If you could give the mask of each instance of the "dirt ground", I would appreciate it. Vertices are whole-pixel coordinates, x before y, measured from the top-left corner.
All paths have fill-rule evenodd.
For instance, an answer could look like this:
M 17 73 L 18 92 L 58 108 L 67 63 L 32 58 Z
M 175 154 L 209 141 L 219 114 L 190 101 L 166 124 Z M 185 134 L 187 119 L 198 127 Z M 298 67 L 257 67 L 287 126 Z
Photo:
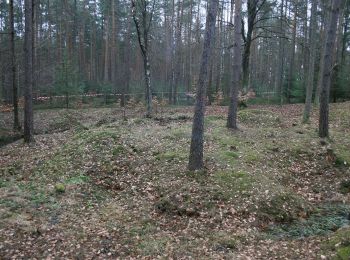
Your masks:
M 313 113 L 311 124 L 301 124 L 302 105 L 270 106 L 252 106 L 239 112 L 240 131 L 231 131 L 225 128 L 227 107 L 208 107 L 205 121 L 205 170 L 201 172 L 190 172 L 186 169 L 188 158 L 193 110 L 189 107 L 161 109 L 153 119 L 142 118 L 142 111 L 126 111 L 125 119 L 121 110 L 110 108 L 71 110 L 40 110 L 35 113 L 36 143 L 28 147 L 19 140 L 0 147 L 0 259 L 243 259 L 350 259 L 350 230 L 349 226 L 350 200 L 350 103 L 331 105 L 331 139 L 321 140 L 317 135 L 317 112 Z M 0 135 L 2 139 L 11 134 L 11 113 L 0 113 Z

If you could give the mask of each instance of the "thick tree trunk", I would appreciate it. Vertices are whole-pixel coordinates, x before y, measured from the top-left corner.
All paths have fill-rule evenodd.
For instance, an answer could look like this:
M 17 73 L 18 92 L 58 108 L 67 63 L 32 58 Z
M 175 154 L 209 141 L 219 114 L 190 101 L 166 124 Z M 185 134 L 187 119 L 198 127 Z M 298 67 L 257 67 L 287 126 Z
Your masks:
M 343 0 L 333 0 L 330 18 L 328 25 L 326 41 L 323 58 L 324 62 L 323 72 L 321 93 L 320 100 L 320 106 L 319 129 L 319 136 L 322 138 L 329 137 L 329 104 L 330 88 L 333 59 L 333 54 L 335 43 L 336 34 L 337 28 L 337 23 L 340 11 L 340 7 Z
M 303 122 L 305 123 L 309 122 L 312 100 L 312 96 L 314 84 L 315 67 L 316 47 L 316 41 L 317 19 L 317 10 L 318 0 L 312 0 L 311 18 L 310 27 L 310 33 L 309 31 L 310 36 L 309 57 L 309 61 L 307 79 L 306 94 L 305 107 L 303 117 Z
M 25 99 L 24 118 L 24 140 L 27 144 L 34 141 L 34 133 L 33 114 L 32 99 L 33 77 L 34 72 L 33 65 L 33 0 L 25 0 L 25 40 L 24 47 L 25 83 L 24 95 Z
M 238 99 L 238 92 L 241 86 L 241 77 L 242 51 L 241 47 L 242 43 L 241 36 L 241 26 L 242 26 L 241 22 L 242 0 L 236 0 L 235 3 L 234 34 L 233 60 L 233 76 L 231 89 L 229 110 L 228 114 L 227 123 L 227 127 L 233 129 L 237 129 L 237 121 Z
M 11 59 L 10 63 L 11 71 L 12 90 L 13 92 L 13 114 L 14 116 L 13 127 L 15 131 L 19 131 L 21 128 L 19 121 L 18 108 L 18 93 L 16 81 L 16 66 L 15 45 L 15 40 L 14 19 L 14 11 L 13 0 L 10 0 L 9 4 L 10 10 L 9 14 L 10 18 L 10 45 Z
M 218 6 L 220 0 L 210 0 L 208 13 L 207 15 L 206 28 L 202 58 L 199 76 L 197 87 L 196 100 L 193 123 L 191 143 L 188 169 L 192 171 L 202 169 L 204 165 L 203 162 L 203 154 L 204 132 L 204 114 L 205 110 L 206 90 L 206 85 L 208 70 L 208 65 L 209 59 L 211 55 L 213 42 L 215 42 L 215 25 Z

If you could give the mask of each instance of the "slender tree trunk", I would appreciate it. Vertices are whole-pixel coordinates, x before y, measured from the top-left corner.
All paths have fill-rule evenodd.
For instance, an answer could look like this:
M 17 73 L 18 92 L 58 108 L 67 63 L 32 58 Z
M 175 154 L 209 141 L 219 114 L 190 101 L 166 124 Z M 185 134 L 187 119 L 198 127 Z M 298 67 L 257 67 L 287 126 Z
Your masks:
M 320 106 L 319 129 L 319 136 L 322 138 L 329 137 L 329 104 L 330 88 L 332 68 L 333 50 L 334 52 L 336 34 L 337 30 L 337 23 L 340 11 L 342 0 L 333 0 L 332 5 L 331 13 L 327 31 L 326 43 L 324 51 L 324 69 L 323 73 L 321 93 L 320 100 Z
M 136 29 L 137 33 L 138 40 L 142 55 L 143 59 L 144 66 L 145 84 L 146 85 L 145 92 L 146 107 L 147 107 L 146 117 L 152 117 L 152 98 L 151 77 L 151 68 L 149 56 L 149 31 L 151 26 L 155 2 L 154 0 L 152 4 L 152 10 L 150 13 L 147 9 L 147 5 L 150 3 L 144 0 L 143 0 L 142 4 L 141 17 L 142 17 L 141 22 L 137 14 L 137 8 L 135 0 L 131 0 L 132 7 L 131 5 L 132 14 Z
M 320 43 L 320 50 L 321 48 L 320 55 L 320 61 L 319 76 L 314 101 L 315 105 L 319 105 L 320 101 L 320 94 L 323 83 L 322 83 L 324 71 L 324 53 L 326 42 L 327 35 L 327 31 L 329 20 L 329 14 L 328 9 L 330 8 L 330 4 L 328 0 L 327 2 L 324 2 L 323 7 L 323 27 L 321 31 Z
M 197 86 L 196 101 L 193 123 L 191 143 L 188 169 L 192 171 L 202 169 L 204 165 L 203 160 L 204 127 L 204 114 L 205 110 L 206 90 L 206 85 L 208 70 L 208 65 L 209 59 L 211 55 L 213 42 L 215 42 L 215 25 L 218 6 L 220 0 L 209 0 L 209 7 L 207 15 L 206 28 L 202 58 L 199 77 Z
M 189 50 L 188 57 L 188 70 L 187 89 L 187 93 L 189 93 L 191 91 L 192 87 L 192 74 L 193 66 L 192 62 L 193 60 L 192 55 L 193 57 L 192 47 L 193 49 L 192 42 L 192 34 L 193 16 L 193 0 L 190 0 L 190 12 L 188 30 L 188 52 Z M 189 99 L 187 96 L 187 101 L 188 103 Z
M 105 34 L 105 50 L 104 55 L 105 53 L 104 62 L 104 83 L 110 82 L 109 81 L 109 60 L 110 56 L 109 51 L 109 18 L 106 14 L 105 21 L 105 28 L 104 26 Z
M 241 34 L 242 26 L 241 22 L 242 0 L 236 0 L 235 3 L 234 34 L 233 60 L 233 72 L 232 70 L 233 75 L 230 98 L 230 102 L 228 115 L 227 122 L 227 127 L 233 129 L 237 129 L 237 121 L 238 99 L 238 92 L 241 86 L 241 79 L 242 71 L 241 73 L 242 55 L 242 51 L 241 44 L 242 46 Z
M 111 29 L 112 27 L 111 36 L 111 61 L 111 80 L 116 90 L 117 68 L 117 43 L 116 36 L 117 30 L 116 19 L 115 4 L 115 0 L 111 0 L 111 7 L 112 5 L 111 12 L 111 22 L 112 24 Z
M 259 10 L 263 6 L 258 6 L 259 0 L 247 0 L 247 6 L 248 10 L 247 11 L 248 13 L 247 34 L 244 38 L 245 42 L 243 54 L 243 59 L 242 63 L 243 69 L 243 86 L 246 90 L 248 88 L 249 80 L 249 76 L 250 68 L 249 70 L 250 62 L 250 54 L 251 46 L 253 39 L 252 37 L 254 29 L 256 17 Z M 262 5 L 265 3 L 263 2 L 260 4 Z
M 291 91 L 294 85 L 295 80 L 294 79 L 295 53 L 296 39 L 297 19 L 297 2 L 294 2 L 294 10 L 293 29 L 292 34 L 291 53 L 291 57 L 289 70 L 289 74 L 288 85 L 286 93 L 287 102 L 290 103 L 291 99 Z
M 345 24 L 344 22 L 343 24 L 344 18 L 344 8 L 345 0 L 343 0 L 343 2 L 340 9 L 341 9 L 339 16 L 338 29 L 337 28 L 336 44 L 334 56 L 334 63 L 333 61 L 334 67 L 331 79 L 332 82 L 330 87 L 331 97 L 331 98 L 335 104 L 337 101 L 339 90 L 341 86 L 340 79 L 341 74 L 342 54 L 342 48 L 343 28 Z
M 218 51 L 217 49 L 216 71 L 215 90 L 216 95 L 220 90 L 221 92 L 221 81 L 222 77 L 223 61 L 223 51 L 224 47 L 223 44 L 224 40 L 223 37 L 224 33 L 223 29 L 224 15 L 224 1 L 221 8 L 220 9 L 220 15 L 218 15 L 218 21 L 219 27 L 218 25 L 217 41 L 217 45 Z
M 125 52 L 124 50 L 125 72 L 125 84 L 123 84 L 122 89 L 121 106 L 124 107 L 125 107 L 126 101 L 126 95 L 129 91 L 130 87 L 131 71 L 131 61 L 130 63 L 131 48 L 130 46 L 132 45 L 131 40 L 132 42 L 131 29 L 131 14 L 130 14 L 127 19 L 128 27 L 126 36 L 127 46 L 124 47 Z
M 19 121 L 18 108 L 18 93 L 16 81 L 16 66 L 15 45 L 15 40 L 14 19 L 14 7 L 13 0 L 10 0 L 9 5 L 10 11 L 9 9 L 10 25 L 10 42 L 11 62 L 10 61 L 11 70 L 12 74 L 11 75 L 12 86 L 13 96 L 13 114 L 14 116 L 13 127 L 15 131 L 19 131 L 21 128 Z
M 175 0 L 172 0 L 172 15 L 170 29 L 170 39 L 171 65 L 170 78 L 169 99 L 169 103 L 170 105 L 173 101 L 174 97 L 175 71 L 174 73 L 175 67 L 175 49 L 176 47 L 174 42 L 174 38 L 175 18 Z
M 33 65 L 33 0 L 25 0 L 25 41 L 24 45 L 25 75 L 25 92 L 24 97 L 25 97 L 24 120 L 24 140 L 27 144 L 34 141 L 34 134 L 33 113 L 32 100 L 33 76 L 34 72 Z
M 303 118 L 303 122 L 305 123 L 309 122 L 312 100 L 312 96 L 314 84 L 315 67 L 316 47 L 316 41 L 317 19 L 317 10 L 318 0 L 311 0 L 312 2 L 310 32 L 310 44 L 308 72 L 307 78 L 306 97 L 304 113 Z
M 174 57 L 176 61 L 174 75 L 174 83 L 173 91 L 174 89 L 173 98 L 173 102 L 171 102 L 175 105 L 177 104 L 178 92 L 178 86 L 180 78 L 181 68 L 181 53 L 182 41 L 181 36 L 183 20 L 183 0 L 182 0 L 178 2 L 177 20 L 178 19 L 177 23 L 175 40 L 176 40 L 175 52 L 175 56 Z
M 146 117 L 151 117 L 152 115 L 152 98 L 151 79 L 151 70 L 148 53 L 147 52 L 144 56 L 145 79 L 146 87 L 146 98 L 147 110 Z

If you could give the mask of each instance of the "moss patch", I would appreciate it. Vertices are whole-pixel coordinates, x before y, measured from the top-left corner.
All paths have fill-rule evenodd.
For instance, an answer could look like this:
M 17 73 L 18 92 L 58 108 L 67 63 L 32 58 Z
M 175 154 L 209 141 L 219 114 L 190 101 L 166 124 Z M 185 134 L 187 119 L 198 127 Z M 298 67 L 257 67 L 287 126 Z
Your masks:
M 261 220 L 277 222 L 278 223 L 290 223 L 295 220 L 299 218 L 307 218 L 310 214 L 314 208 L 309 203 L 302 198 L 298 196 L 291 193 L 285 192 L 287 193 L 277 194 L 273 196 L 267 201 L 262 201 L 258 211 L 258 216 Z
M 274 226 L 271 227 L 268 233 L 274 236 L 279 238 L 283 237 L 296 238 L 300 238 L 314 236 L 323 236 L 335 231 L 344 226 L 349 224 L 348 216 L 350 207 L 342 204 L 325 204 L 321 205 L 312 212 L 308 218 L 300 218 L 295 220 L 291 223 Z

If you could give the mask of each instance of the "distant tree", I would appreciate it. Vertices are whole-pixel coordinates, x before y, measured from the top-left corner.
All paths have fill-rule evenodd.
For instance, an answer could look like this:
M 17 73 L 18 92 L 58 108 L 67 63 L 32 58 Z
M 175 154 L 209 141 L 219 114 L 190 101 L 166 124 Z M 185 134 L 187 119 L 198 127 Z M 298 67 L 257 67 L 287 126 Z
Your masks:
M 241 68 L 242 60 L 242 51 L 241 44 L 242 46 L 241 27 L 242 26 L 241 22 L 242 0 L 236 0 L 235 3 L 234 34 L 233 58 L 233 75 L 231 88 L 230 95 L 230 102 L 228 115 L 227 122 L 227 127 L 233 129 L 237 129 L 237 119 L 238 97 L 238 92 L 241 87 L 241 78 L 242 72 L 241 74 L 242 66 Z
M 151 118 L 152 114 L 152 98 L 151 75 L 151 69 L 149 53 L 150 49 L 149 46 L 150 36 L 150 32 L 153 16 L 155 5 L 155 0 L 131 0 L 132 6 L 132 14 L 133 18 L 136 28 L 138 40 L 142 55 L 143 59 L 144 69 L 146 88 L 145 95 L 147 110 L 146 116 Z
M 16 66 L 15 45 L 15 39 L 14 18 L 14 2 L 15 1 L 11 0 L 9 2 L 9 7 L 10 29 L 10 47 L 11 57 L 10 62 L 11 70 L 12 76 L 11 74 L 12 87 L 13 95 L 12 99 L 13 103 L 14 120 L 13 125 L 14 130 L 17 131 L 21 129 L 20 122 L 19 124 L 18 105 L 18 93 L 16 81 Z
M 33 14 L 34 6 L 33 0 L 25 0 L 25 30 L 24 53 L 24 58 L 25 84 L 24 88 L 25 92 L 24 97 L 25 97 L 24 118 L 24 142 L 29 143 L 34 142 L 34 133 L 33 112 L 33 108 L 32 101 L 33 97 L 32 93 L 33 85 L 33 76 L 34 72 L 33 63 L 33 20 L 34 12 Z
M 81 85 L 78 78 L 78 73 L 72 63 L 71 59 L 70 59 L 66 57 L 68 55 L 64 55 L 63 59 L 61 64 L 57 67 L 56 72 L 54 85 L 55 89 L 55 94 L 62 95 L 66 96 L 65 97 L 66 108 L 68 109 L 69 107 L 69 96 L 73 94 L 77 94 L 81 93 L 82 90 Z
M 329 109 L 330 87 L 332 70 L 333 60 L 333 55 L 335 43 L 337 28 L 337 23 L 340 11 L 340 8 L 343 0 L 333 0 L 332 3 L 330 18 L 328 25 L 327 34 L 324 51 L 323 58 L 324 63 L 323 66 L 323 72 L 320 102 L 319 130 L 319 136 L 322 138 L 329 137 Z
M 247 0 L 247 31 L 245 34 L 245 26 L 242 26 L 242 34 L 244 42 L 243 61 L 243 85 L 246 89 L 249 83 L 249 71 L 251 51 L 251 46 L 253 41 L 255 40 L 253 36 L 253 33 L 257 24 L 257 17 L 259 13 L 267 2 L 267 0 Z M 242 20 L 242 24 L 244 22 L 243 18 Z
M 208 9 L 207 13 L 206 24 L 206 30 L 205 34 L 201 65 L 200 70 L 199 77 L 197 85 L 196 100 L 194 116 L 193 122 L 191 143 L 188 169 L 192 171 L 195 170 L 199 170 L 203 168 L 203 153 L 204 131 L 204 114 L 205 110 L 206 90 L 206 83 L 208 75 L 208 67 L 209 59 L 211 55 L 212 51 L 212 45 L 215 41 L 215 28 L 216 18 L 219 0 L 210 0 Z
M 316 51 L 316 40 L 317 18 L 317 12 L 318 0 L 311 0 L 312 4 L 311 13 L 310 30 L 309 35 L 310 35 L 309 54 L 309 61 L 307 77 L 306 96 L 304 112 L 303 117 L 303 122 L 305 123 L 309 122 L 310 114 L 311 110 L 312 96 L 314 84 L 315 67 Z

